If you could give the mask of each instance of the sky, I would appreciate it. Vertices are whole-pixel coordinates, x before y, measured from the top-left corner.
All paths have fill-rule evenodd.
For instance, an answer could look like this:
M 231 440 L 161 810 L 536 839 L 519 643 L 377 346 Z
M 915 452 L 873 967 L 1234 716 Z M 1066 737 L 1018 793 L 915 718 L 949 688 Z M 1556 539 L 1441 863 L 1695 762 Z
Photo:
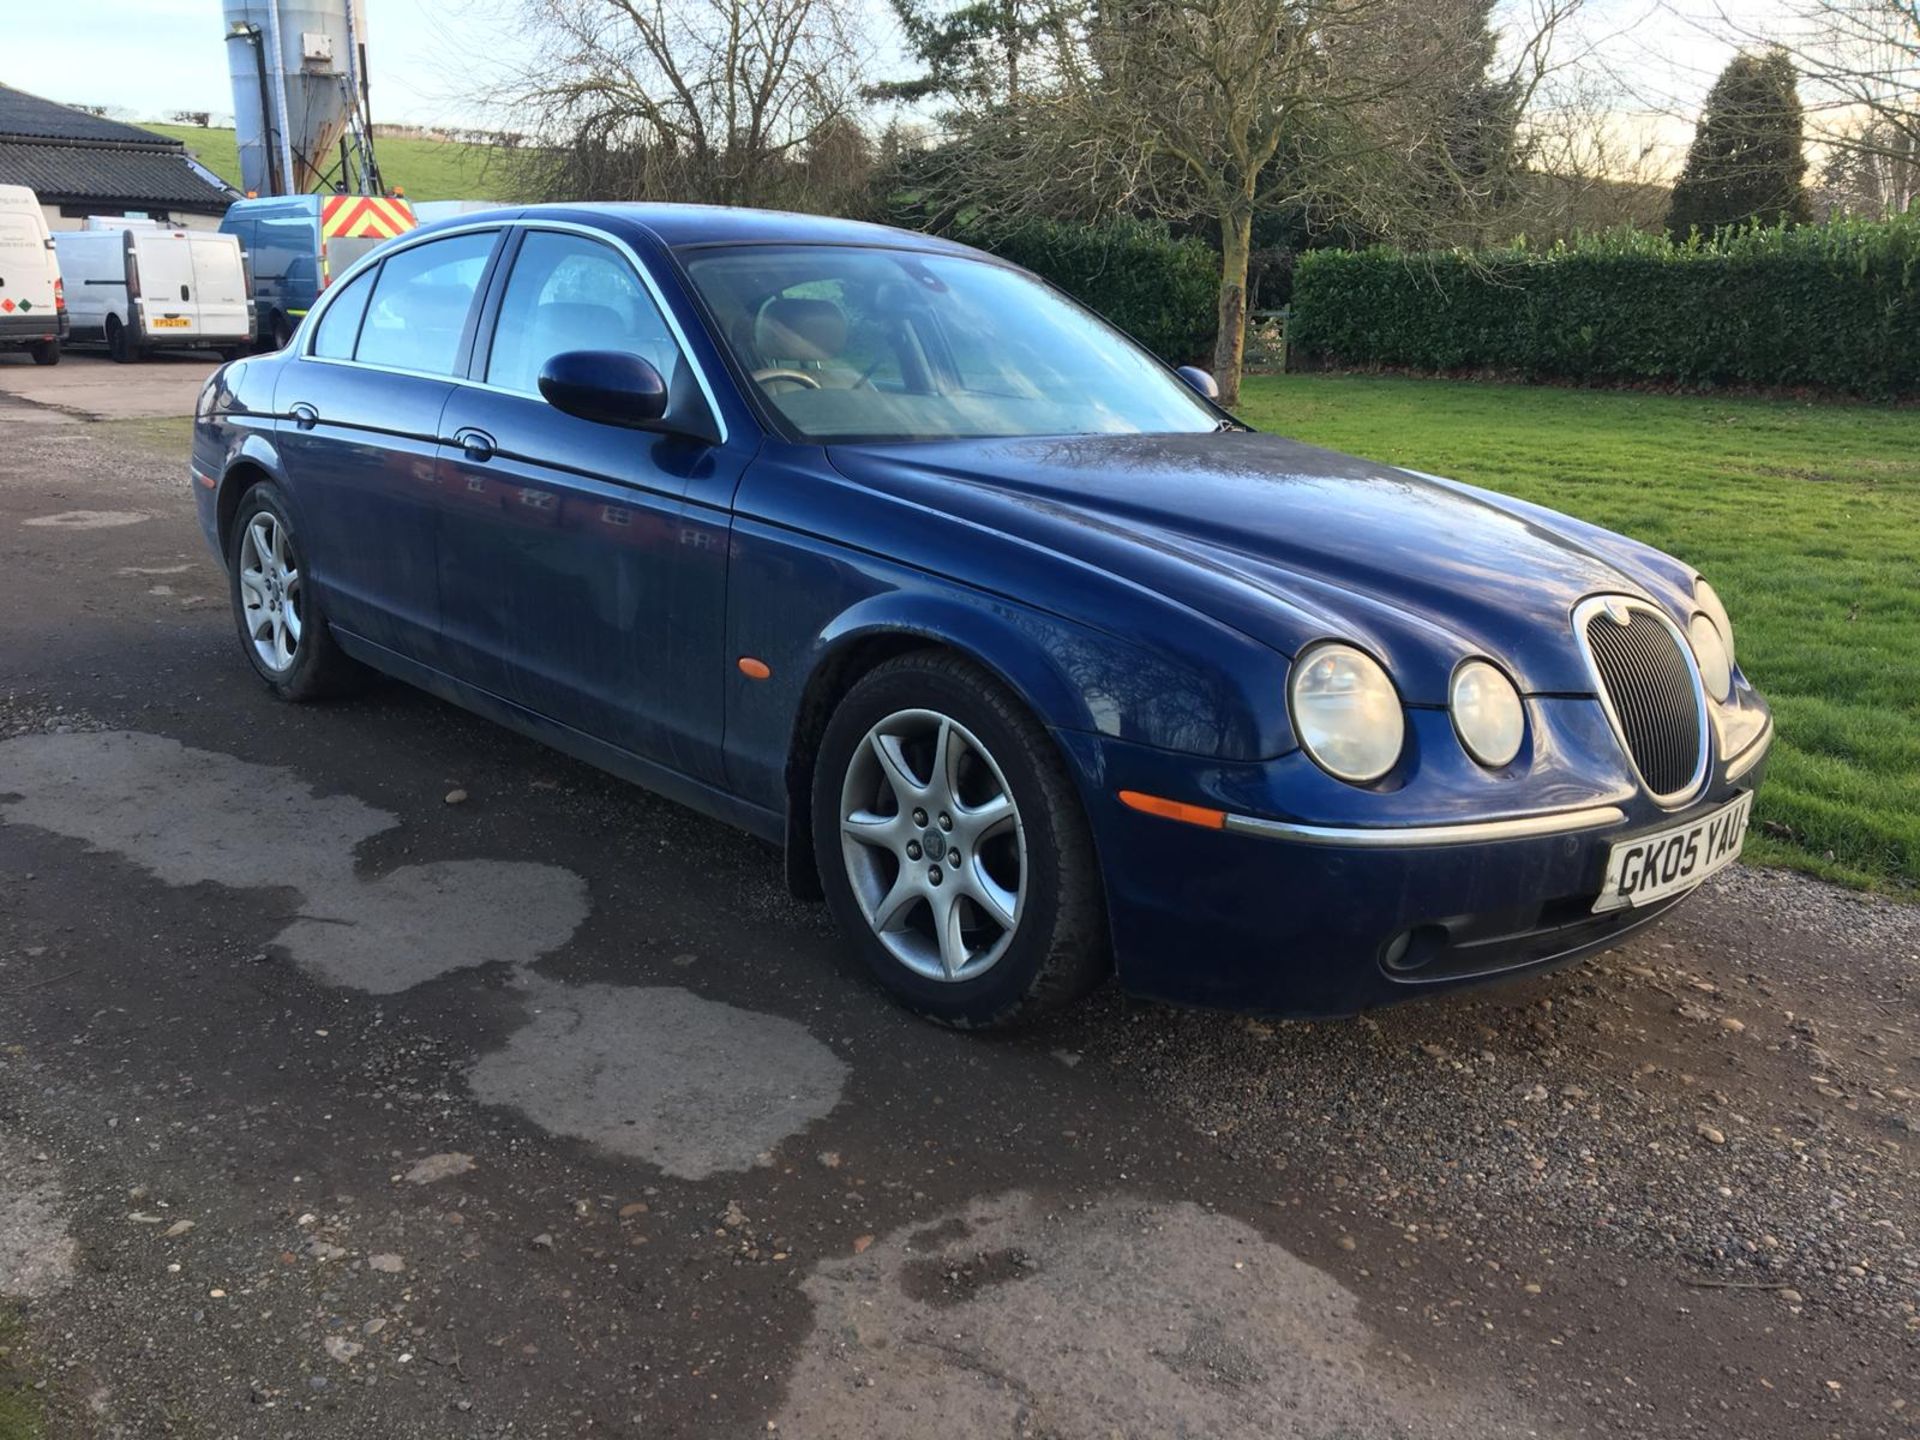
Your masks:
M 163 120 L 176 110 L 210 110 L 218 123 L 230 123 L 232 108 L 221 0 L 63 0 L 49 4 L 12 0 L 0 62 L 0 82 L 68 103 L 108 105 L 126 119 Z M 1622 128 L 1654 147 L 1653 167 L 1670 174 L 1683 156 L 1701 98 L 1733 51 L 1721 15 L 1742 28 L 1761 29 L 1784 16 L 1796 0 L 1586 0 L 1577 18 L 1560 36 L 1558 56 L 1607 85 Z M 515 26 L 521 0 L 365 0 L 374 120 L 401 124 L 510 127 L 512 118 L 490 112 L 484 98 L 489 82 L 529 53 Z M 868 13 L 870 37 L 884 64 L 899 54 L 890 16 L 881 0 L 854 0 Z M 1504 0 L 1516 17 L 1544 0 Z M 47 63 L 53 57 L 85 57 L 85 63 Z

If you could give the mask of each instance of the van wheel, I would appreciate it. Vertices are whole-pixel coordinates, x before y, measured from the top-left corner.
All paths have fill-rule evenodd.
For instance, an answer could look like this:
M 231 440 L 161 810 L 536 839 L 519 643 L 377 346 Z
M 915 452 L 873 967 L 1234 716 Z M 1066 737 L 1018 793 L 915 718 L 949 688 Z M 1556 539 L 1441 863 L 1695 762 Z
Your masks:
M 290 320 L 286 315 L 276 311 L 273 315 L 270 328 L 271 348 L 275 351 L 285 350 L 291 342 L 293 330 Z
M 57 365 L 61 358 L 61 346 L 57 340 L 47 340 L 31 344 L 28 348 L 33 361 L 36 365 L 45 366 Z
M 109 315 L 105 322 L 106 343 L 111 358 L 118 363 L 131 363 L 141 358 L 139 347 L 134 343 L 130 333 L 117 316 Z
M 241 346 L 226 346 L 217 348 L 217 353 L 223 363 L 231 363 L 245 357 L 248 352 L 246 348 Z

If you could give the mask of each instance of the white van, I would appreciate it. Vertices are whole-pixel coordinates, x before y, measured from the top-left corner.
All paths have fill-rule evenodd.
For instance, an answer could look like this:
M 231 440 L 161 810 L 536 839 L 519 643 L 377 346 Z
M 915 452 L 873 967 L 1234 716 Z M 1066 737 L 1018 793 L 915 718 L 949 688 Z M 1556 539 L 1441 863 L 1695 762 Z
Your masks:
M 82 230 L 57 234 L 55 244 L 70 300 L 72 341 L 104 342 L 115 360 L 132 361 L 159 347 L 212 347 L 231 359 L 250 350 L 254 332 L 254 314 L 245 257 L 236 236 L 175 228 L 140 217 L 89 216 Z
M 25 186 L 0 185 L 0 350 L 26 349 L 38 365 L 58 364 L 61 342 L 68 333 L 69 318 L 66 310 L 58 260 L 45 218 L 35 193 Z

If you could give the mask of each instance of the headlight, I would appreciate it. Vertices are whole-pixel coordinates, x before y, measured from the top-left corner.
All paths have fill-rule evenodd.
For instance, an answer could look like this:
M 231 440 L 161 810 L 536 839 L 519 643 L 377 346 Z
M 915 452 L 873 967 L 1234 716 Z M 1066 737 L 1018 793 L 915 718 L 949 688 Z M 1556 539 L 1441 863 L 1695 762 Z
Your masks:
M 1688 636 L 1699 666 L 1704 688 L 1712 699 L 1722 702 L 1730 697 L 1732 678 L 1732 664 L 1731 655 L 1722 633 L 1705 613 L 1693 615 L 1688 627 Z
M 1703 579 L 1696 581 L 1695 596 L 1697 607 L 1713 624 L 1720 636 L 1728 661 L 1732 662 L 1735 655 L 1735 643 L 1730 618 L 1720 598 L 1709 583 Z
M 1505 674 L 1489 662 L 1475 659 L 1467 661 L 1456 669 L 1451 685 L 1450 709 L 1456 732 L 1469 755 L 1484 766 L 1497 768 L 1508 764 L 1518 755 L 1525 733 L 1524 708 L 1519 693 Z
M 1288 684 L 1295 733 L 1311 758 L 1331 774 L 1349 783 L 1364 784 L 1379 779 L 1394 766 L 1404 743 L 1405 720 L 1396 690 L 1383 668 L 1363 652 L 1343 644 L 1332 643 L 1313 646 L 1297 659 Z

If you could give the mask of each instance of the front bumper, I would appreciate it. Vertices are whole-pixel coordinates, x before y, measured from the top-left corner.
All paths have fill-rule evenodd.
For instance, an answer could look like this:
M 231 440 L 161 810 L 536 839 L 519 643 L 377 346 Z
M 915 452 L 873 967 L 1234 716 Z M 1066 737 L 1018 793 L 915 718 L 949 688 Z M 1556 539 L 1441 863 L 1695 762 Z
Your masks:
M 1595 915 L 1609 848 L 1623 837 L 1671 826 L 1728 803 L 1763 775 L 1770 730 L 1728 764 L 1717 761 L 1709 784 L 1695 801 L 1679 811 L 1660 808 L 1624 780 L 1558 808 L 1494 818 L 1460 816 L 1437 823 L 1374 825 L 1313 823 L 1232 809 L 1216 830 L 1137 812 L 1116 799 L 1119 789 L 1220 798 L 1248 790 L 1248 778 L 1221 767 L 1089 737 L 1065 742 L 1076 761 L 1101 854 L 1119 980 L 1129 991 L 1174 1002 L 1300 1017 L 1344 1015 L 1449 988 L 1553 968 L 1617 943 L 1686 897 Z M 1286 766 L 1266 765 L 1268 788 L 1285 789 Z

